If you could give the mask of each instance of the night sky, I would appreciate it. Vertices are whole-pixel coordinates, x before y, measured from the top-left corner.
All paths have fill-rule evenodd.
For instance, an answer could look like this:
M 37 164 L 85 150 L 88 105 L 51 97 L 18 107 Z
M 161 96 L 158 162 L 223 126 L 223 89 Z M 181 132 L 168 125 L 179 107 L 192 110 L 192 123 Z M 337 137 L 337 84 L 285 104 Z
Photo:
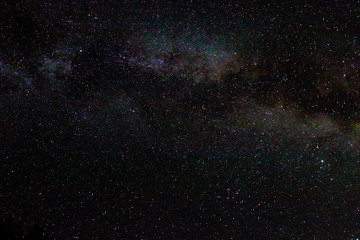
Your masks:
M 0 235 L 8 239 L 28 239 L 40 233 L 42 239 L 141 239 L 360 239 L 360 1 L 267 1 L 263 0 L 243 1 L 178 1 L 32 0 L 1 0 L 0 9 Z

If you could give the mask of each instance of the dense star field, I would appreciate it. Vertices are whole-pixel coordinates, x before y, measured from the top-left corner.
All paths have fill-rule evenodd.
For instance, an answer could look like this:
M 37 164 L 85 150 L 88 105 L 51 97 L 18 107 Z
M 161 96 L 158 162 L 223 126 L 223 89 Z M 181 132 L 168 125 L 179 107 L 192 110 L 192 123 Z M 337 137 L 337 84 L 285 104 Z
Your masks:
M 151 0 L 147 1 L 3 0 L 0 4 L 0 197 L 1 235 L 8 239 L 26 239 L 79 238 L 117 239 L 122 238 L 181 239 L 356 239 L 360 237 L 360 10 L 359 1 L 176 1 Z

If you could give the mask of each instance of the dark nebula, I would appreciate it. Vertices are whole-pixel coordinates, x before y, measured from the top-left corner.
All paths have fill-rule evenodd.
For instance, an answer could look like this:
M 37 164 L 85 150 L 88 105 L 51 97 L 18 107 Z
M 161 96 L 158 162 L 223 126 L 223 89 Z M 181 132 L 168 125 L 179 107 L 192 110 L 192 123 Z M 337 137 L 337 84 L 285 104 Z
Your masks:
M 26 0 L 1 0 L 0 5 L 0 191 L 0 239 L 117 239 L 121 238 L 178 239 L 356 239 L 360 237 L 360 43 L 360 1 L 264 1 L 184 1 Z

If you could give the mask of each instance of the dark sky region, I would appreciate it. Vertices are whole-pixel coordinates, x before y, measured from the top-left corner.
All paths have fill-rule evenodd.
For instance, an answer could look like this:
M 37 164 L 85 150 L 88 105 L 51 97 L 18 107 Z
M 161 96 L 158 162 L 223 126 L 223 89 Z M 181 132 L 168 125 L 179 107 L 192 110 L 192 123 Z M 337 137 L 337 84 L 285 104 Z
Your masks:
M 0 233 L 2 239 L 120 239 L 356 239 L 360 237 L 360 110 L 360 1 L 352 1 L 147 1 L 3 0 L 0 4 Z

